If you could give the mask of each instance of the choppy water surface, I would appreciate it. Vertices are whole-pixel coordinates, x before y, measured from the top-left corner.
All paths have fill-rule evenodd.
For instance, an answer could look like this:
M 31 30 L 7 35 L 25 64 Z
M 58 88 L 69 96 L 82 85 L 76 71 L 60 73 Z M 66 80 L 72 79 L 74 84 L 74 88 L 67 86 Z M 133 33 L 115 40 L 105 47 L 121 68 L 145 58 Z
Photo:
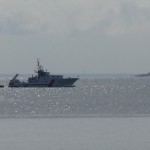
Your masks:
M 76 88 L 8 88 L 6 85 L 5 88 L 0 89 L 0 117 L 11 116 L 29 117 L 34 116 L 38 117 L 47 116 L 76 116 L 110 114 L 150 114 L 150 78 L 141 78 L 130 76 L 104 76 L 100 75 L 94 76 L 95 75 L 88 77 L 81 77 L 79 81 L 76 82 Z M 1 77 L 0 83 L 8 84 L 8 78 Z
M 0 89 L 0 149 L 5 150 L 74 150 L 149 150 L 150 146 L 149 138 L 150 140 L 150 114 L 150 78 L 139 78 L 131 76 L 116 76 L 90 75 L 92 76 L 81 77 L 79 81 L 76 82 L 76 88 L 9 88 L 6 86 Z M 1 77 L 0 83 L 7 85 L 9 77 Z M 3 118 L 10 118 L 8 119 L 1 119 Z M 127 117 L 120 117 L 125 116 Z M 143 117 L 136 117 L 141 116 Z

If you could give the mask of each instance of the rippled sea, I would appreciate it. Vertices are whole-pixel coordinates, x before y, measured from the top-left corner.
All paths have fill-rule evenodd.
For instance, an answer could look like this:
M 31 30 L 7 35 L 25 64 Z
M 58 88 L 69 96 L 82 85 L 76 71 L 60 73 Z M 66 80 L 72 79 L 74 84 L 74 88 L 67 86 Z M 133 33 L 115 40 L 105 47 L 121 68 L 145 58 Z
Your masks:
M 11 77 L 1 77 L 0 83 L 4 84 L 5 88 L 0 89 L 0 116 L 3 117 L 37 117 L 68 116 L 87 116 L 106 115 L 129 114 L 150 114 L 150 78 L 141 78 L 132 76 L 124 75 L 93 75 L 89 76 L 81 76 L 79 80 L 75 83 L 76 87 L 74 88 L 7 88 L 8 82 Z
M 150 77 L 145 78 L 135 77 L 131 75 L 81 75 L 79 80 L 75 83 L 76 87 L 72 88 L 8 88 L 8 82 L 14 76 L 0 76 L 0 84 L 4 84 L 5 88 L 0 88 L 0 149 L 7 150 L 76 150 L 149 150 L 150 146 Z M 19 79 L 25 79 L 28 77 L 24 76 Z

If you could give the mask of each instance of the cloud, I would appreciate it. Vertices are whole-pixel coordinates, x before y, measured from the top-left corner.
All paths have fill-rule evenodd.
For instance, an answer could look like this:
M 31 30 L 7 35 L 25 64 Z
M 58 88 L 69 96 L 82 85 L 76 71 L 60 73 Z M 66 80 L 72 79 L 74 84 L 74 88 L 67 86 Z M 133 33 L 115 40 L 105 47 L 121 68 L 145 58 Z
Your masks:
M 138 0 L 108 0 L 104 1 L 100 0 L 68 0 L 33 0 L 0 0 L 0 34 L 32 34 L 36 33 L 57 34 L 69 34 L 73 32 L 87 32 L 93 29 L 96 25 L 100 31 L 109 36 L 112 36 L 120 34 L 124 34 L 134 32 L 143 32 L 143 30 L 149 30 L 150 20 L 150 2 L 147 0 L 142 1 Z
M 133 2 L 129 1 L 131 2 L 124 2 L 120 3 L 118 11 L 112 12 L 112 17 L 109 16 L 106 20 L 110 20 L 108 19 L 112 18 L 109 24 L 110 26 L 107 28 L 105 29 L 108 31 L 105 31 L 109 34 L 115 35 L 116 34 L 123 34 L 130 33 L 141 32 L 149 30 L 150 20 L 150 15 L 149 7 L 140 7 L 140 4 L 132 1 Z

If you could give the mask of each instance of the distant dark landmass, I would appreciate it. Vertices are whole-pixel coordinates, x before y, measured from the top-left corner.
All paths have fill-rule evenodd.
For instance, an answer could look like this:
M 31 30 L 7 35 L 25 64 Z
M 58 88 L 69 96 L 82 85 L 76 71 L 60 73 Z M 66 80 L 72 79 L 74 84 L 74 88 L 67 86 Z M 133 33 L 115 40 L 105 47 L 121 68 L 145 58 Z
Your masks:
M 150 71 L 149 73 L 136 75 L 134 76 L 141 77 L 149 77 L 150 75 Z

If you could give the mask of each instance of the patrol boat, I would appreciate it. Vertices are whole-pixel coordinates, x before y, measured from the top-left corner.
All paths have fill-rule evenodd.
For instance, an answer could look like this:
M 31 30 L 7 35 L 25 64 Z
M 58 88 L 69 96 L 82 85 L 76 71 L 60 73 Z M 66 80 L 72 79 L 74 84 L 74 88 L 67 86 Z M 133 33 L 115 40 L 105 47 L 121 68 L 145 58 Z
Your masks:
M 46 71 L 48 70 L 44 71 L 42 64 L 41 66 L 38 58 L 37 60 L 37 70 L 35 70 L 36 75 L 28 78 L 28 81 L 24 82 L 26 81 L 21 81 L 17 79 L 17 78 L 19 74 L 17 74 L 11 79 L 9 83 L 9 87 L 74 87 L 74 83 L 79 79 L 79 77 L 71 78 L 73 77 L 64 78 L 63 75 L 52 75 L 48 72 Z

